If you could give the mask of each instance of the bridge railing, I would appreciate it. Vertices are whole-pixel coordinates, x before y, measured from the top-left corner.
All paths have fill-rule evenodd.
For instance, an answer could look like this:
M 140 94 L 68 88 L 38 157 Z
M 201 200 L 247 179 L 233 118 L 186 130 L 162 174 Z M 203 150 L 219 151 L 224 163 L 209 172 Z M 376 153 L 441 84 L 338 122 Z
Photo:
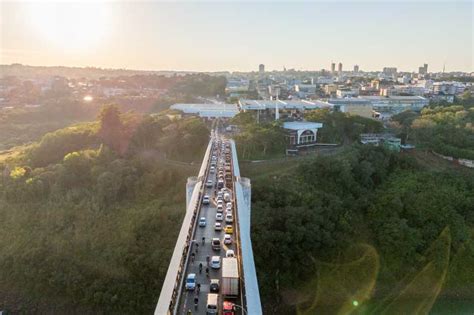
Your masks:
M 202 201 L 204 184 L 203 182 L 207 177 L 209 169 L 213 140 L 212 137 L 208 145 L 199 174 L 197 182 L 187 209 L 174 251 L 172 256 L 155 311 L 154 315 L 176 314 L 179 301 L 183 287 L 184 275 L 188 261 L 190 257 L 190 249 L 192 245 L 193 236 L 196 228 L 196 222 L 200 205 Z
M 238 228 L 240 235 L 240 246 L 242 270 L 243 296 L 245 303 L 247 314 L 258 315 L 262 314 L 261 304 L 255 265 L 254 260 L 250 234 L 250 219 L 251 211 L 250 180 L 246 178 L 240 177 L 240 172 L 235 143 L 232 139 L 231 142 L 232 150 L 233 172 L 235 177 L 234 188 L 236 203 L 236 211 L 238 218 Z

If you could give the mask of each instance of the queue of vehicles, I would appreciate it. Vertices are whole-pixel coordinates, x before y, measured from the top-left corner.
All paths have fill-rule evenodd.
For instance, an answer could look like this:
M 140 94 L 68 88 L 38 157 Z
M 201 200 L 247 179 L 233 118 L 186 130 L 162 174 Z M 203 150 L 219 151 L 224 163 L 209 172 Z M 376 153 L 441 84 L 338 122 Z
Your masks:
M 215 182 L 209 177 L 205 184 L 206 189 L 216 187 L 216 210 L 214 226 L 214 230 L 217 232 L 224 230 L 225 234 L 222 240 L 218 237 L 214 237 L 210 242 L 212 250 L 217 252 L 221 251 L 222 246 L 232 245 L 233 241 L 232 236 L 234 232 L 233 224 L 234 220 L 233 214 L 232 191 L 228 187 L 233 187 L 232 179 L 230 143 L 218 140 L 214 144 L 214 148 L 211 159 L 210 174 L 215 174 Z M 235 251 L 231 249 L 227 249 L 223 258 L 219 255 L 215 255 L 208 259 L 208 264 L 210 268 L 217 270 L 221 269 L 221 280 L 217 279 L 210 279 L 209 292 L 207 296 L 206 310 L 206 314 L 220 314 L 231 315 L 235 314 L 235 304 L 229 300 L 224 300 L 222 304 L 222 312 L 219 311 L 219 294 L 225 299 L 230 299 L 238 297 L 240 293 L 239 288 L 239 275 L 238 262 Z M 200 285 L 197 285 L 195 273 L 189 273 L 186 279 L 185 288 L 191 291 L 199 289 Z M 206 217 L 200 217 L 198 226 L 202 228 L 207 228 Z M 207 195 L 203 196 L 202 203 L 208 206 L 211 202 L 211 196 Z

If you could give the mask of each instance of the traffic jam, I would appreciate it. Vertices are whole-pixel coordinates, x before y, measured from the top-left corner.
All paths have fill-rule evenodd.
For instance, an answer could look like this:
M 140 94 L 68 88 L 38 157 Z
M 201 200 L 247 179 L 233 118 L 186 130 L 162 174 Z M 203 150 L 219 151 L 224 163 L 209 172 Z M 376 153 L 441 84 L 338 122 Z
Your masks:
M 229 315 L 240 314 L 239 262 L 236 256 L 238 252 L 235 240 L 235 206 L 233 192 L 232 157 L 230 141 L 215 139 L 212 148 L 208 175 L 204 185 L 204 194 L 199 212 L 198 223 L 191 248 L 190 261 L 188 265 L 185 283 L 186 300 L 181 314 L 220 314 Z

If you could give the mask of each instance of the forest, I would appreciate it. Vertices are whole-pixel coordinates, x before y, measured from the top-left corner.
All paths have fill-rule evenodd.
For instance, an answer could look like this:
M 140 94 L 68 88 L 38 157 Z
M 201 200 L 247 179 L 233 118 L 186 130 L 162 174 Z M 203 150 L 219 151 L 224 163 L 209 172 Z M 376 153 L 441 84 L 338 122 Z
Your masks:
M 418 146 L 430 149 L 440 154 L 453 157 L 474 160 L 474 99 L 469 93 L 465 93 L 462 97 L 458 98 L 454 104 L 445 103 L 433 105 L 424 109 L 419 113 L 408 111 L 403 112 L 393 117 L 393 125 L 403 140 L 408 143 L 414 143 Z
M 270 121 L 257 123 L 256 114 L 249 112 L 241 112 L 231 120 L 231 124 L 237 125 L 241 132 L 235 136 L 239 156 L 243 159 L 267 159 L 273 156 L 284 156 L 287 141 L 285 132 L 280 121 Z M 318 130 L 318 137 L 317 141 L 321 143 L 347 144 L 357 141 L 360 133 L 373 133 L 382 131 L 383 127 L 379 121 L 359 116 L 355 116 L 340 112 L 332 112 L 326 109 L 318 109 L 310 111 L 305 115 L 305 120 L 310 121 L 319 122 L 323 124 L 322 128 Z
M 120 112 L 116 106 L 111 105 L 103 108 L 97 121 L 75 125 L 46 134 L 38 143 L 28 146 L 13 159 L 3 161 L 0 165 L 0 219 L 0 309 L 15 313 L 20 312 L 101 314 L 120 313 L 146 314 L 153 311 L 176 239 L 184 212 L 184 189 L 187 176 L 196 175 L 197 166 L 172 163 L 168 159 L 200 162 L 208 140 L 209 131 L 206 125 L 196 118 L 169 117 L 165 115 L 140 115 Z
M 474 173 L 469 170 L 454 169 L 441 171 L 420 166 L 411 156 L 391 152 L 379 147 L 364 147 L 356 144 L 337 156 L 310 158 L 289 171 L 272 172 L 267 176 L 261 176 L 252 183 L 252 238 L 265 314 L 295 314 L 334 313 L 351 310 L 353 299 L 359 295 L 357 303 L 364 306 L 364 314 L 392 313 L 401 314 L 410 299 L 422 305 L 431 307 L 430 300 L 447 298 L 473 300 L 473 286 L 474 246 L 472 238 L 474 223 Z M 451 252 L 444 257 L 439 252 L 435 262 L 440 267 L 427 275 L 425 266 L 431 266 L 430 247 L 441 244 Z M 402 296 L 404 287 L 412 289 L 415 284 L 420 286 L 408 296 Z M 427 290 L 438 286 L 442 289 L 440 295 Z M 438 240 L 443 237 L 449 240 L 443 243 Z M 420 285 L 420 275 L 426 277 Z M 412 309 L 420 305 L 411 305 Z

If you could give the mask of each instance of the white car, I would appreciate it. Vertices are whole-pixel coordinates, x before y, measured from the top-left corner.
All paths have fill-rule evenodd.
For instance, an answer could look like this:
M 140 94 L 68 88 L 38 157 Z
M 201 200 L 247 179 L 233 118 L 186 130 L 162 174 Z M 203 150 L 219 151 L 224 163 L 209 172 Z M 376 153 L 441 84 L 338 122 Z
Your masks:
M 226 251 L 226 256 L 224 257 L 228 258 L 232 258 L 236 256 L 235 255 L 234 250 L 229 249 L 229 250 Z
M 204 205 L 208 205 L 210 203 L 210 199 L 209 195 L 205 194 L 207 195 L 204 195 L 202 202 Z
M 212 180 L 208 180 L 206 183 L 206 187 L 208 188 L 212 188 L 213 184 Z
M 217 221 L 222 221 L 223 219 L 223 214 L 221 213 L 216 213 L 216 218 L 215 216 L 216 220 Z
M 220 256 L 212 256 L 210 264 L 211 268 L 215 269 L 219 269 L 221 266 L 221 260 Z
M 205 217 L 201 217 L 199 221 L 199 226 L 201 227 L 205 227 L 206 225 L 206 219 Z
M 222 224 L 220 222 L 216 222 L 214 227 L 215 231 L 221 231 L 222 229 Z
M 213 165 L 210 169 L 210 173 L 215 173 L 215 169 L 216 170 L 214 166 Z
M 218 204 L 217 207 L 217 212 L 223 212 L 223 208 L 222 204 Z
M 185 287 L 187 291 L 188 290 L 194 290 L 196 285 L 196 275 L 195 273 L 191 273 L 187 275 Z
M 225 218 L 225 222 L 230 224 L 231 223 L 233 222 L 233 218 L 232 214 L 226 214 Z
M 232 238 L 230 234 L 225 234 L 224 237 L 223 242 L 225 245 L 229 245 L 232 244 Z

